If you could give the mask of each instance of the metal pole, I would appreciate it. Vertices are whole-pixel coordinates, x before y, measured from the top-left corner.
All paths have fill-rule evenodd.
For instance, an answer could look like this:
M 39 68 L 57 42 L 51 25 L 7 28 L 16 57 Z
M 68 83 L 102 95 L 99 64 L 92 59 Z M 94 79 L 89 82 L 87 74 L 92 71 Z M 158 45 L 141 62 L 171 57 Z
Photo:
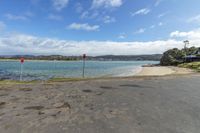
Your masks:
M 184 44 L 185 56 L 185 62 L 187 62 L 186 55 L 187 57 L 187 46 L 189 43 L 189 41 L 188 40 L 184 41 L 185 46 Z
M 22 81 L 23 69 L 23 63 L 21 63 L 20 66 L 20 81 Z
M 185 47 L 184 45 L 185 53 L 185 62 L 187 62 L 186 55 L 187 57 L 186 45 L 187 45 L 185 41 Z
M 85 75 L 85 58 L 83 58 L 83 69 L 82 76 L 84 79 Z

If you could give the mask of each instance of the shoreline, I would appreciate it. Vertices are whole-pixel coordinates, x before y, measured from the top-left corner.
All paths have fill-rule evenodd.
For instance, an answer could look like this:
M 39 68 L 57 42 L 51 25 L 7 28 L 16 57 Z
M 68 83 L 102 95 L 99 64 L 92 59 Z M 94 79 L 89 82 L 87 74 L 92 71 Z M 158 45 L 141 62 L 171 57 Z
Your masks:
M 43 79 L 29 80 L 25 80 L 21 82 L 35 82 L 35 81 L 39 82 L 48 81 L 46 82 L 53 81 L 73 81 L 89 80 L 98 79 L 118 79 L 129 78 L 146 77 L 158 77 L 174 75 L 182 75 L 193 74 L 197 74 L 197 72 L 191 69 L 178 67 L 171 66 L 167 66 L 149 65 L 143 65 L 145 66 L 141 66 L 136 69 L 128 69 L 130 70 L 126 72 L 116 76 L 109 76 L 91 77 L 82 78 L 80 77 L 71 77 L 73 78 L 67 77 L 54 77 L 47 79 Z M 0 82 L 5 82 L 3 81 L 9 82 L 11 81 L 16 82 L 20 82 L 19 80 L 11 79 L 2 79 Z
M 111 77 L 104 77 L 86 78 L 65 78 L 61 77 L 53 78 L 46 80 L 36 80 L 28 81 L 10 80 L 2 80 L 0 81 L 0 85 L 7 84 L 29 84 L 46 83 L 51 83 L 62 82 L 60 83 L 69 82 L 77 82 L 88 81 L 86 82 L 93 81 L 104 81 L 121 80 L 139 80 L 152 79 L 157 78 L 155 79 L 160 79 L 165 78 L 163 79 L 170 77 L 182 77 L 194 75 L 199 75 L 198 73 L 190 69 L 175 67 L 169 66 L 171 67 L 165 67 L 161 67 L 159 72 L 160 72 L 159 74 L 157 70 L 156 74 L 155 71 L 148 72 L 150 71 L 148 70 L 152 70 L 152 68 L 154 69 L 154 70 L 159 68 L 155 67 L 144 67 L 140 68 L 143 69 L 138 73 L 132 76 Z M 169 71 L 165 71 L 166 69 L 166 68 L 172 73 L 168 73 Z M 162 74 L 161 72 L 162 70 Z

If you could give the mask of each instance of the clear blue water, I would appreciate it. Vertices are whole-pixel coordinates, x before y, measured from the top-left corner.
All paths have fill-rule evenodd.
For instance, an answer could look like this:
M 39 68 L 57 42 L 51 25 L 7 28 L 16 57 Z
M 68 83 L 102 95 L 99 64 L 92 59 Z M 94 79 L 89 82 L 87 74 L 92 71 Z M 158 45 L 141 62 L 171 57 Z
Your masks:
M 44 80 L 55 77 L 64 77 L 69 78 L 82 77 L 82 61 L 26 61 L 23 65 L 23 80 Z M 134 73 L 138 72 L 142 65 L 147 64 L 154 64 L 159 63 L 156 61 L 88 61 L 86 62 L 85 71 L 85 77 L 110 77 L 125 76 L 129 76 L 134 75 Z M 17 61 L 0 61 L 0 79 L 4 79 L 19 80 L 20 74 L 20 63 Z

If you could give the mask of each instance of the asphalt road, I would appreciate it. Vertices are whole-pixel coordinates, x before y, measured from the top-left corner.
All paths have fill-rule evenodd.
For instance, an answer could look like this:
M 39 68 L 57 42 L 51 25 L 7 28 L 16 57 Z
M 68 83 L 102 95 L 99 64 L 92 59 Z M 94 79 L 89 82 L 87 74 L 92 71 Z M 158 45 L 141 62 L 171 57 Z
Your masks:
M 134 78 L 122 79 L 98 80 L 58 83 L 42 83 L 18 85 L 0 85 L 0 132 L 3 133 L 200 133 L 200 76 L 196 75 L 184 76 L 174 77 L 176 76 L 157 78 L 135 79 Z

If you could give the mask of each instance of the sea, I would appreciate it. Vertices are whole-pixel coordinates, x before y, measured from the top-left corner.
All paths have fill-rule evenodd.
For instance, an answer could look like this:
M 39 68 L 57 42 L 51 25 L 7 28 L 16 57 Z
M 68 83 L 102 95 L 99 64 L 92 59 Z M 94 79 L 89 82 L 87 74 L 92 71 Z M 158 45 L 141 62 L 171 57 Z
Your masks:
M 22 64 L 18 61 L 0 61 L 0 80 L 20 80 L 20 75 L 22 75 L 22 80 L 28 81 L 37 80 L 47 80 L 53 78 L 79 78 L 83 77 L 83 61 L 59 61 L 53 60 L 55 61 L 26 61 Z M 85 64 L 84 75 L 86 78 L 103 77 L 123 77 L 132 76 L 137 73 L 141 70 L 141 66 L 147 64 L 156 64 L 159 62 L 157 61 L 86 61 Z

